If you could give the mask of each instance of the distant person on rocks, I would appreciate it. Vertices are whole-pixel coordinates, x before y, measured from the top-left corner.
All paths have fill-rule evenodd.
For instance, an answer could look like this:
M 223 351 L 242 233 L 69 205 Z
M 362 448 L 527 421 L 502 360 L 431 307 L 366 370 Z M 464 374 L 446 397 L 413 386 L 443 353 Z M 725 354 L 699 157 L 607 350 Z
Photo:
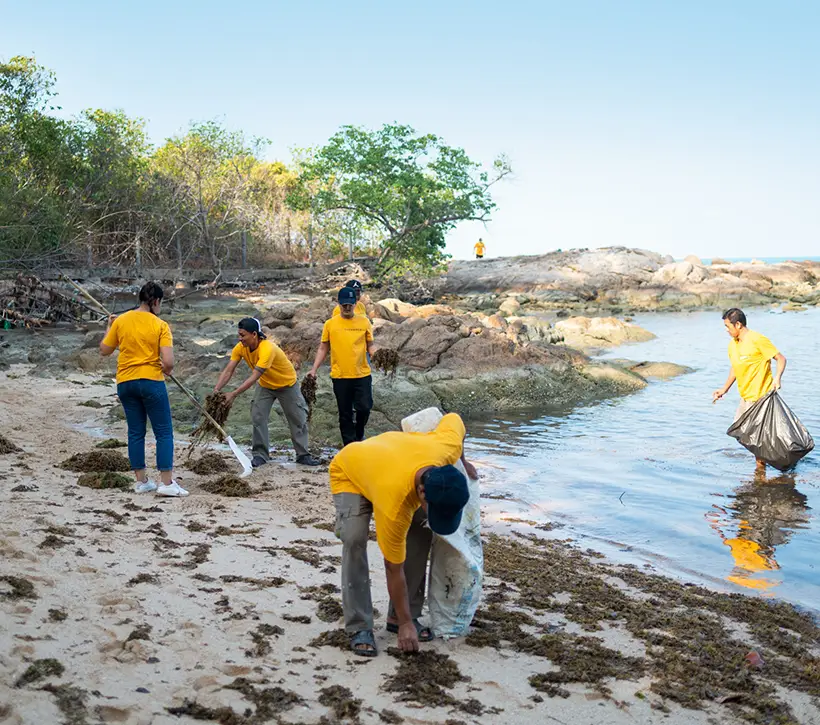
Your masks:
M 348 288 L 353 289 L 356 295 L 356 303 L 354 309 L 354 314 L 356 315 L 367 316 L 366 308 L 364 304 L 361 300 L 363 290 L 363 286 L 361 282 L 357 280 L 350 280 L 344 286 Z M 332 317 L 340 316 L 341 312 L 341 308 L 339 304 L 337 304 L 332 313 Z
M 230 360 L 217 381 L 213 391 L 219 392 L 228 384 L 240 362 L 244 360 L 252 372 L 250 376 L 235 390 L 225 395 L 231 405 L 236 397 L 250 388 L 255 387 L 251 408 L 252 434 L 252 464 L 254 468 L 267 464 L 270 459 L 269 418 L 273 403 L 278 400 L 289 426 L 298 465 L 316 466 L 321 463 L 311 455 L 308 449 L 308 406 L 301 392 L 294 367 L 283 351 L 271 341 L 267 340 L 260 322 L 254 318 L 243 318 L 238 324 L 239 341 L 232 351 Z
M 483 259 L 486 250 L 486 246 L 481 237 L 474 246 L 475 258 L 478 259 Z
M 743 311 L 737 308 L 731 308 L 723 314 L 724 325 L 731 338 L 728 349 L 731 369 L 724 387 L 713 392 L 713 403 L 721 399 L 731 388 L 736 381 L 741 400 L 735 415 L 735 422 L 760 399 L 773 390 L 780 390 L 782 377 L 786 367 L 786 357 L 763 335 L 746 327 L 747 320 Z M 756 459 L 757 467 L 764 470 L 766 465 L 762 459 Z M 774 358 L 777 365 L 774 377 L 772 376 L 771 362 Z
M 366 317 L 354 314 L 357 301 L 355 289 L 346 286 L 338 292 L 339 315 L 327 320 L 324 325 L 321 341 L 310 375 L 315 376 L 330 351 L 331 361 L 331 376 L 338 409 L 339 424 L 343 445 L 363 440 L 365 429 L 373 404 L 371 371 L 368 356 L 374 352 L 372 325 Z
M 120 351 L 117 361 L 117 393 L 124 410 L 128 429 L 128 450 L 129 460 L 136 477 L 135 492 L 140 493 L 155 492 L 159 495 L 174 497 L 187 496 L 188 492 L 173 480 L 174 439 L 170 405 L 164 376 L 174 371 L 174 356 L 172 335 L 169 325 L 159 317 L 164 292 L 159 284 L 150 281 L 139 290 L 139 308 L 109 318 L 106 333 L 99 346 L 102 356 L 110 356 L 116 349 Z M 156 439 L 156 462 L 161 481 L 159 486 L 147 477 L 145 459 L 145 442 L 147 423 L 149 419 Z
M 346 632 L 351 636 L 351 650 L 360 656 L 374 657 L 377 653 L 373 630 L 374 626 L 367 550 L 370 519 L 374 517 L 378 545 L 383 556 L 390 602 L 386 629 L 397 634 L 399 647 L 404 651 L 418 651 L 419 642 L 431 641 L 433 632 L 419 622 L 424 601 L 427 563 L 433 532 L 447 536 L 457 531 L 469 494 L 467 479 L 454 465 L 460 459 L 470 477 L 478 477 L 475 468 L 464 459 L 463 446 L 466 431 L 463 421 L 457 414 L 451 413 L 443 417 L 434 431 L 427 433 L 389 432 L 346 446 L 334 458 L 329 468 L 330 484 L 336 510 L 336 534 L 343 543 L 342 566 L 342 597 Z

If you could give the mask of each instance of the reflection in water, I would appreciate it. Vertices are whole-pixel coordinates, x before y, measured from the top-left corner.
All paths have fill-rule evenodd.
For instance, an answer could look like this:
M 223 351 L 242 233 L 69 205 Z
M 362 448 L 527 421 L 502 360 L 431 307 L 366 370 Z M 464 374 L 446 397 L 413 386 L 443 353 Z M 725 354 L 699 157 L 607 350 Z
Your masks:
M 807 527 L 811 518 L 806 496 L 797 490 L 793 474 L 785 474 L 767 479 L 764 472 L 757 472 L 753 480 L 742 485 L 735 490 L 733 503 L 727 507 L 713 506 L 713 510 L 705 515 L 712 527 L 718 532 L 725 545 L 729 547 L 735 564 L 732 571 L 726 578 L 733 583 L 749 588 L 763 590 L 776 586 L 779 582 L 761 573 L 780 569 L 775 557 L 775 549 L 789 541 L 794 530 Z

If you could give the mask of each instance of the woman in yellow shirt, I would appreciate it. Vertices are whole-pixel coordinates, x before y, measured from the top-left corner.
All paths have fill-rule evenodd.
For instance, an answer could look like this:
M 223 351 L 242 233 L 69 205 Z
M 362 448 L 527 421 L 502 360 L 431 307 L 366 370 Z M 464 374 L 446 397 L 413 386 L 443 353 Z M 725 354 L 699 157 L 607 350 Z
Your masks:
M 172 372 L 174 365 L 173 341 L 171 331 L 167 323 L 158 317 L 164 292 L 158 283 L 148 282 L 139 291 L 139 308 L 109 319 L 106 334 L 100 345 L 101 354 L 108 357 L 118 348 L 120 352 L 117 362 L 117 392 L 124 409 L 128 428 L 128 449 L 129 459 L 137 480 L 134 491 L 141 493 L 156 491 L 159 496 L 187 496 L 188 492 L 173 480 L 173 461 L 174 447 L 172 418 L 164 376 Z M 161 479 L 159 486 L 146 476 L 145 453 L 146 422 L 150 419 L 156 442 L 156 460 Z

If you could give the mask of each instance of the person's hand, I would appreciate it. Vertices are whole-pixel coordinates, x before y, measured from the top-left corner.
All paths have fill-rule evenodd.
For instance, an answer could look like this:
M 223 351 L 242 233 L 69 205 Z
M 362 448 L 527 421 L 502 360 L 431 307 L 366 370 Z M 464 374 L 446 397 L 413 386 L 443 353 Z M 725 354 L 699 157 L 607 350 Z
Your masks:
M 417 631 L 414 623 L 411 621 L 407 623 L 399 625 L 398 638 L 399 649 L 404 652 L 414 652 L 419 650 L 419 643 Z
M 781 380 L 778 378 L 774 380 L 774 389 L 778 392 L 781 388 Z
M 466 472 L 468 476 L 471 480 L 478 480 L 478 473 L 474 465 L 470 462 L 465 460 L 464 465 Z
M 306 377 L 311 377 L 315 378 L 317 373 L 316 374 L 316 370 L 311 369 L 306 375 Z
M 117 316 L 117 315 L 112 314 L 107 316 L 107 329 L 110 329 Z
M 722 390 L 715 390 L 713 393 L 713 404 L 715 403 L 722 398 L 725 394 L 726 393 Z
M 233 392 L 226 393 L 225 396 L 226 402 L 230 405 L 232 405 L 234 401 L 237 396 L 237 392 L 235 391 L 231 391 Z

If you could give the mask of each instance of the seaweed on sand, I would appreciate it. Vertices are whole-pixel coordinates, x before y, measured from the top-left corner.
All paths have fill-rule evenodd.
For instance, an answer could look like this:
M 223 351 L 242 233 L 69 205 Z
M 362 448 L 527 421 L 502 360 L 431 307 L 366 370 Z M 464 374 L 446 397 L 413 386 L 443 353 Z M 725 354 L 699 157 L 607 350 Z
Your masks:
M 228 472 L 232 469 L 227 462 L 220 454 L 213 452 L 206 452 L 195 461 L 186 463 L 188 469 L 199 475 L 207 475 L 217 473 L 224 473 Z
M 394 674 L 386 678 L 383 688 L 387 691 L 399 694 L 398 702 L 414 702 L 426 707 L 457 707 L 460 703 L 445 690 L 452 689 L 457 683 L 469 680 L 461 673 L 456 663 L 447 655 L 428 650 L 412 653 L 403 653 L 397 648 L 389 648 L 387 653 L 399 659 L 399 665 Z
M 95 445 L 96 448 L 101 449 L 110 449 L 123 448 L 128 445 L 124 442 L 114 438 L 110 438 L 100 442 Z
M 61 463 L 60 468 L 80 473 L 87 472 L 126 472 L 131 470 L 129 460 L 119 452 L 108 450 L 99 450 L 75 454 Z
M 23 450 L 0 433 L 0 455 L 22 452 Z
M 126 476 L 120 473 L 109 471 L 91 472 L 80 475 L 77 482 L 79 486 L 101 490 L 106 489 L 129 490 L 133 487 L 133 480 Z
M 234 475 L 229 474 L 205 483 L 201 486 L 204 491 L 229 497 L 250 497 L 253 495 L 250 485 L 244 480 Z
M 250 633 L 251 638 L 254 643 L 254 647 L 246 650 L 245 655 L 249 657 L 262 657 L 271 652 L 272 648 L 269 638 L 273 636 L 278 636 L 284 634 L 284 630 L 280 626 L 263 623 L 258 625 L 257 629 Z
M 53 676 L 59 677 L 64 673 L 65 669 L 63 665 L 57 659 L 50 658 L 35 660 L 17 680 L 14 686 L 18 688 L 31 683 Z
M 319 703 L 332 709 L 334 716 L 339 720 L 347 719 L 352 720 L 357 720 L 361 709 L 362 699 L 354 698 L 350 689 L 341 685 L 333 685 L 319 690 Z
M 0 578 L 0 585 L 5 584 L 9 586 L 9 591 L 3 591 L 4 587 L 0 586 L 0 600 L 5 599 L 9 600 L 22 599 L 38 599 L 34 585 L 28 580 L 24 578 L 11 575 L 2 575 Z

